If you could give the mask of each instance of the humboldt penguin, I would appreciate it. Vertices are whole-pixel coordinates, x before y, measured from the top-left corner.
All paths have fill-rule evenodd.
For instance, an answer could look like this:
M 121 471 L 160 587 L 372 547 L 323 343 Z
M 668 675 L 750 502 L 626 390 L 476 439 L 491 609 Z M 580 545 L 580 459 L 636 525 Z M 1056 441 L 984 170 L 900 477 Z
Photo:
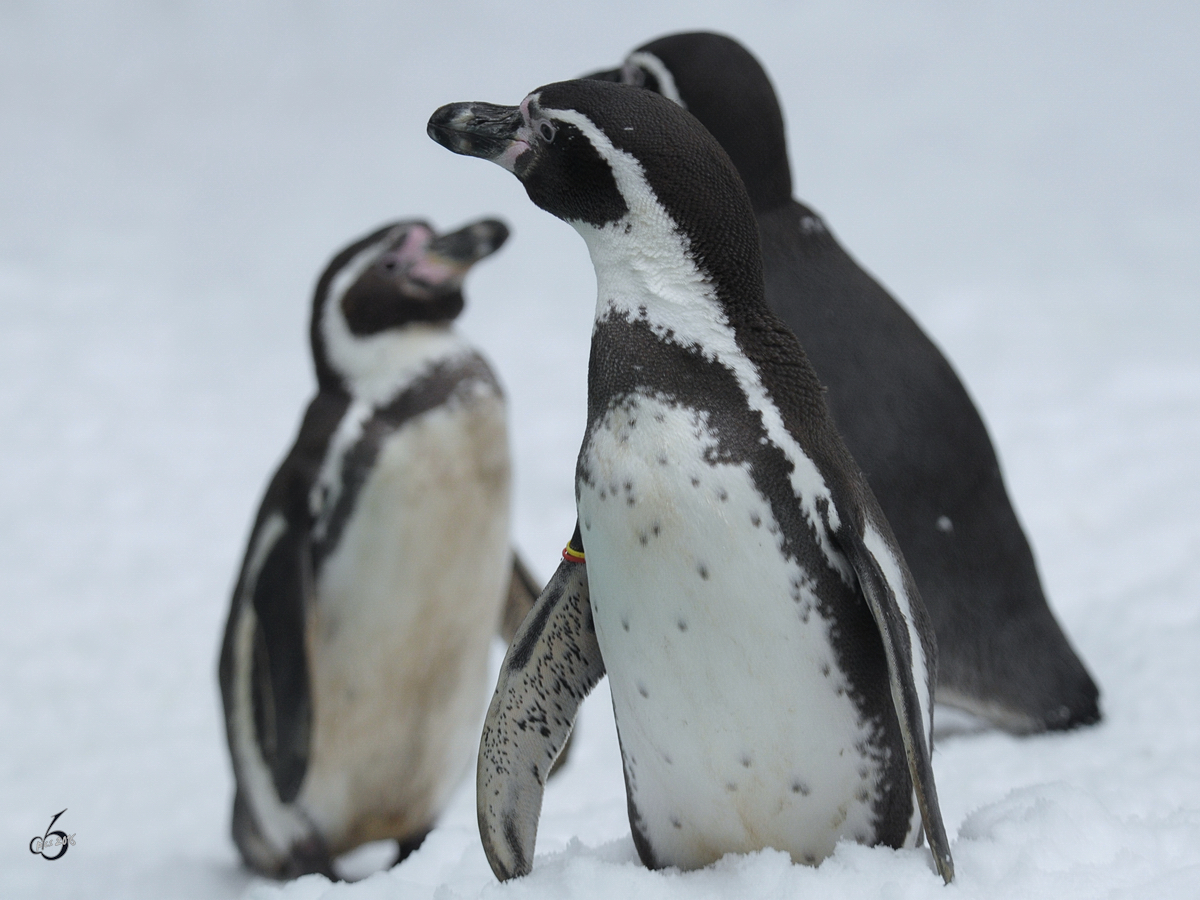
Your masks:
M 901 848 L 928 836 L 937 869 L 947 882 L 954 872 L 930 763 L 936 646 L 923 606 L 889 526 L 826 412 L 822 389 L 797 340 L 765 303 L 757 229 L 750 200 L 727 154 L 698 121 L 679 106 L 647 90 L 599 81 L 573 81 L 540 87 L 515 107 L 460 102 L 437 110 L 428 124 L 430 136 L 454 152 L 492 160 L 517 176 L 535 204 L 574 226 L 590 249 L 598 290 L 588 374 L 588 417 L 576 472 L 577 526 L 560 566 L 512 641 L 484 727 L 477 772 L 478 813 L 485 852 L 501 880 L 530 872 L 545 775 L 571 728 L 580 701 L 603 674 L 609 675 L 634 843 L 646 866 L 697 869 L 727 854 L 776 847 L 802 863 L 816 864 L 844 840 Z
M 316 871 L 335 878 L 334 858 L 368 841 L 395 839 L 401 859 L 420 844 L 470 765 L 487 696 L 489 642 L 507 605 L 511 632 L 539 591 L 509 545 L 510 466 L 504 395 L 489 365 L 453 328 L 463 306 L 462 281 L 471 266 L 503 245 L 509 230 L 500 221 L 484 220 L 442 236 L 421 220 L 387 224 L 335 255 L 315 287 L 310 337 L 318 384 L 294 444 L 266 489 L 234 589 L 218 671 L 236 783 L 232 831 L 245 863 L 264 875 L 289 878 Z

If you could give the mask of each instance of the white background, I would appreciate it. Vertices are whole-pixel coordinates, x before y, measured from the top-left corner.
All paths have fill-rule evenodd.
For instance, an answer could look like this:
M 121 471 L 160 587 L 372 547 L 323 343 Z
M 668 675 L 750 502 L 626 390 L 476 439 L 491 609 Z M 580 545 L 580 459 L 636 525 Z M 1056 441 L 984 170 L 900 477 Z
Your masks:
M 993 733 L 946 736 L 933 758 L 959 882 L 943 890 L 923 853 L 844 846 L 816 871 L 769 851 L 689 874 L 647 872 L 634 860 L 606 691 L 585 704 L 573 764 L 548 790 L 534 875 L 499 887 L 479 849 L 469 785 L 423 849 L 395 871 L 334 889 L 317 877 L 286 887 L 284 897 L 846 897 L 1194 897 L 1200 889 L 1200 123 L 1200 11 L 1186 2 L 786 2 L 782 0 L 491 4 L 476 0 L 317 2 L 5 2 L 0 12 L 0 897 L 226 898 L 276 892 L 248 879 L 227 836 L 231 789 L 214 671 L 232 577 L 264 482 L 290 442 L 312 384 L 305 332 L 313 279 L 336 248 L 388 219 L 421 215 L 446 228 L 491 213 L 513 225 L 511 243 L 470 277 L 463 329 L 491 357 L 509 390 L 516 462 L 515 540 L 542 577 L 549 575 L 573 521 L 571 473 L 583 423 L 585 365 L 595 283 L 583 244 L 570 228 L 533 207 L 514 178 L 486 163 L 451 155 L 424 136 L 428 114 L 447 101 L 518 102 L 532 87 L 616 63 L 634 46 L 669 31 L 711 27 L 741 38 L 768 67 L 785 105 L 797 196 L 821 211 L 849 249 L 907 305 L 954 361 L 989 423 L 1054 607 L 1103 689 L 1104 724 L 1072 734 L 1019 740 Z M 58 810 L 77 843 L 56 863 L 31 855 L 27 844 Z

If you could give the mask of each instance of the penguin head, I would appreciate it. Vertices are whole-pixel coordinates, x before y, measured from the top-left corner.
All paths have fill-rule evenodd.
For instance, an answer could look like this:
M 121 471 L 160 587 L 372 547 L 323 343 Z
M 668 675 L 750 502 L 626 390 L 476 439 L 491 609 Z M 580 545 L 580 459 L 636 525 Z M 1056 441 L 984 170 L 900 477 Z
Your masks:
M 499 220 L 476 221 L 455 232 L 439 235 L 426 221 L 391 222 L 347 246 L 332 259 L 317 283 L 311 325 L 311 339 L 320 383 L 324 386 L 362 372 L 364 361 L 383 357 L 370 349 L 380 336 L 401 331 L 417 323 L 444 327 L 463 311 L 462 283 L 473 264 L 496 251 L 506 240 L 510 230 Z
M 516 175 L 535 204 L 571 224 L 584 236 L 600 274 L 600 255 L 610 252 L 643 254 L 662 262 L 674 241 L 706 280 L 730 297 L 761 297 L 761 260 L 757 228 L 747 193 L 728 156 L 708 131 L 682 107 L 650 91 L 597 80 L 578 80 L 547 85 L 533 91 L 516 107 L 479 103 L 452 103 L 434 112 L 427 129 L 431 138 L 456 153 L 488 159 Z
M 624 83 L 654 91 L 683 106 L 704 124 L 729 154 L 745 183 L 756 211 L 766 210 L 791 200 L 792 188 L 782 112 L 772 84 L 758 60 L 741 43 L 723 35 L 705 32 L 671 34 L 643 45 L 631 53 L 620 68 L 592 73 L 587 78 Z

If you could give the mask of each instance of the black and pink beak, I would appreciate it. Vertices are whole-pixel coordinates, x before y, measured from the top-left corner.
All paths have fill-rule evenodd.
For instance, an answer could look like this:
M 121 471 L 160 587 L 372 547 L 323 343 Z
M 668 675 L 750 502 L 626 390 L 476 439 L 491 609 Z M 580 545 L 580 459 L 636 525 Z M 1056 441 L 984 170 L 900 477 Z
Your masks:
M 524 155 L 530 151 L 534 141 L 528 118 L 527 99 L 520 107 L 503 106 L 481 102 L 454 103 L 443 106 L 433 113 L 427 125 L 427 133 L 435 141 L 455 153 L 490 160 L 519 176 Z
M 409 283 L 439 294 L 460 289 L 466 274 L 476 262 L 492 254 L 504 244 L 509 235 L 509 230 L 503 222 L 493 219 L 485 219 L 470 224 L 454 232 L 437 235 L 425 224 L 416 224 L 409 227 L 402 242 L 387 253 L 382 260 L 385 268 L 392 269 Z

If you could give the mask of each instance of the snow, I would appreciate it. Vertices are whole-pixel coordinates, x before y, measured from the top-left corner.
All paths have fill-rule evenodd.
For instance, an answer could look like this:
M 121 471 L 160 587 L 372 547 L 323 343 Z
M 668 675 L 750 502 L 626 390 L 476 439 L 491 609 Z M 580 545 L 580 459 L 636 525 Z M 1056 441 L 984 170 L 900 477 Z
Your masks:
M 7 898 L 535 898 L 564 897 L 1191 898 L 1200 892 L 1200 447 L 1200 78 L 1200 8 L 1164 0 L 1061 4 L 764 0 L 505 4 L 450 0 L 434 4 L 113 0 L 107 4 L 13 2 L 0 5 L 0 494 L 4 519 L 0 566 L 0 896 Z M 987 417 L 1056 611 L 1103 688 L 1104 724 L 1076 733 L 1019 739 L 962 725 L 943 729 L 933 760 L 957 869 L 956 884 L 942 888 L 925 853 L 844 845 L 818 869 L 793 866 L 777 851 L 730 858 L 697 873 L 649 872 L 635 862 L 606 685 L 583 706 L 573 761 L 547 791 L 533 875 L 499 886 L 480 851 L 469 784 L 423 847 L 401 866 L 352 884 L 259 882 L 242 871 L 227 832 L 231 787 L 215 680 L 216 652 L 234 572 L 264 481 L 290 440 L 313 384 L 305 341 L 314 276 L 337 248 L 389 219 L 421 215 L 443 228 L 495 213 L 513 225 L 513 239 L 469 278 L 464 332 L 490 356 L 512 396 L 516 542 L 544 578 L 573 525 L 571 477 L 584 417 L 584 375 L 595 288 L 585 247 L 571 229 L 534 208 L 511 175 L 436 147 L 423 132 L 430 111 L 452 100 L 516 102 L 536 85 L 615 63 L 639 42 L 699 26 L 737 35 L 765 61 L 785 102 L 797 194 L 822 212 L 848 247 L 899 295 L 953 359 Z M 56 825 L 77 839 L 57 862 L 30 854 L 29 843 L 65 807 Z M 381 857 L 369 848 L 354 863 L 367 872 Z

